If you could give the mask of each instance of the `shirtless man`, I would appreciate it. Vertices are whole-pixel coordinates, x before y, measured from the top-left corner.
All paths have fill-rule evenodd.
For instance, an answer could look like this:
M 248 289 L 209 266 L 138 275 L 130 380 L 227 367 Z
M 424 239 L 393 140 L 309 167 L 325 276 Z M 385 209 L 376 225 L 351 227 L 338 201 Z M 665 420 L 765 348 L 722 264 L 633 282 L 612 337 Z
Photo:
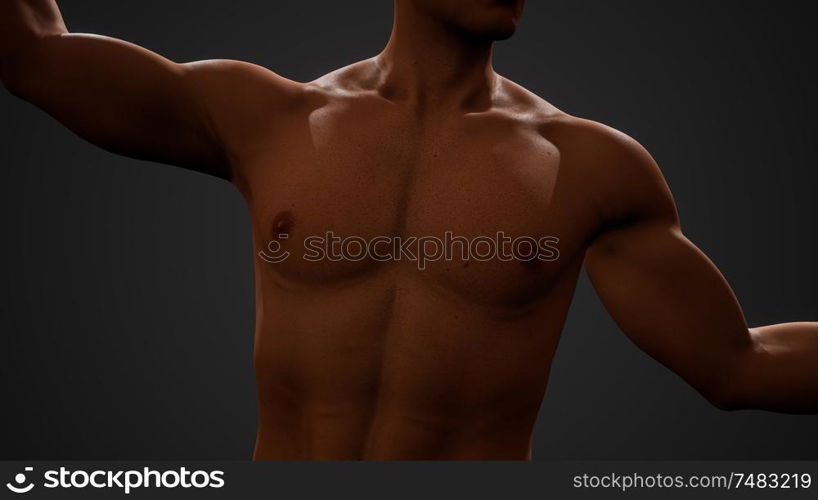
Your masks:
M 307 83 L 294 82 L 249 63 L 222 60 L 177 64 L 134 45 L 104 37 L 68 33 L 54 0 L 0 0 L 0 76 L 8 90 L 46 111 L 88 141 L 120 154 L 186 167 L 231 181 L 245 197 L 253 222 L 256 259 L 257 319 L 255 359 L 260 414 L 254 459 L 530 459 L 530 436 L 548 379 L 549 368 L 583 262 L 602 300 L 623 331 L 644 351 L 674 371 L 721 409 L 756 408 L 787 412 L 818 412 L 818 323 L 793 323 L 749 329 L 735 297 L 716 268 L 681 232 L 672 197 L 652 157 L 632 139 L 600 124 L 568 116 L 491 69 L 492 42 L 512 36 L 522 12 L 523 0 L 396 0 L 393 34 L 382 53 Z M 472 259 L 459 253 L 421 265 L 408 259 L 306 260 L 305 239 L 330 232 L 340 237 L 378 238 L 445 237 L 446 232 L 471 239 L 503 233 L 509 237 L 558 238 L 558 259 Z M 291 254 L 284 260 L 261 258 L 272 248 Z

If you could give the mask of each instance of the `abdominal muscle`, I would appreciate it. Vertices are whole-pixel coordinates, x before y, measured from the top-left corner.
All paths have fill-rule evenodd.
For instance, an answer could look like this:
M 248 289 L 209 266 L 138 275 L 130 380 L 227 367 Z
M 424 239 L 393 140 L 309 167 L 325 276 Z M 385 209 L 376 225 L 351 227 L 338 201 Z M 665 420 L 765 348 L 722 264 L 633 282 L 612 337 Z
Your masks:
M 257 324 L 254 356 L 259 403 L 259 425 L 254 460 L 504 459 L 523 460 L 530 458 L 530 436 L 548 379 L 548 372 L 573 289 L 570 277 L 539 300 L 520 308 L 493 308 L 478 304 L 435 284 L 434 278 L 397 266 L 386 266 L 356 280 L 335 285 L 300 287 L 278 281 L 273 273 L 258 272 Z

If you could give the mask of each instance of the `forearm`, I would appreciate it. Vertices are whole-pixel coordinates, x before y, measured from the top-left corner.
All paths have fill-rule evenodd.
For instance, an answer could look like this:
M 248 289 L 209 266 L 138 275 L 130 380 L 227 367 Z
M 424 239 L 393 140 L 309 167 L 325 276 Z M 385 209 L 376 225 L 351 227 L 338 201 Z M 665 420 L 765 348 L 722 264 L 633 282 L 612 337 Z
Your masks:
M 35 50 L 39 40 L 68 32 L 55 1 L 51 0 L 0 0 L 0 78 L 5 86 L 10 86 L 19 75 L 20 71 L 25 68 L 27 59 L 34 56 Z
M 753 341 L 751 350 L 740 355 L 726 394 L 728 406 L 736 408 L 750 408 L 791 413 L 818 413 L 818 322 L 810 323 L 790 323 L 754 328 L 749 331 Z

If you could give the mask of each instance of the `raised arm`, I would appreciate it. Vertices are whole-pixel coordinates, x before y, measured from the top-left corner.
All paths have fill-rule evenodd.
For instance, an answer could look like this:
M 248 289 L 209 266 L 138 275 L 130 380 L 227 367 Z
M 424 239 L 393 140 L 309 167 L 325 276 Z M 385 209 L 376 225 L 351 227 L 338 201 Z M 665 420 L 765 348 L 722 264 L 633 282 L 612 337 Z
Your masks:
M 629 137 L 593 124 L 598 141 L 597 155 L 606 161 L 608 188 L 599 205 L 607 224 L 592 244 L 586 257 L 586 267 L 593 284 L 607 309 L 620 327 L 640 348 L 681 376 L 717 406 L 728 409 L 752 408 L 795 413 L 818 413 L 818 323 L 792 323 L 749 329 L 739 305 L 728 284 L 711 261 L 682 234 L 672 196 L 658 168 L 648 153 Z
M 243 126 L 257 125 L 255 115 L 267 106 L 276 107 L 287 92 L 287 82 L 259 66 L 232 61 L 207 61 L 184 64 L 177 64 L 138 46 L 103 36 L 68 33 L 57 6 L 53 0 L 0 0 L 0 78 L 9 91 L 44 110 L 83 138 L 107 150 L 132 157 L 176 165 L 230 179 L 231 149 Z M 263 96 L 252 102 L 254 96 Z

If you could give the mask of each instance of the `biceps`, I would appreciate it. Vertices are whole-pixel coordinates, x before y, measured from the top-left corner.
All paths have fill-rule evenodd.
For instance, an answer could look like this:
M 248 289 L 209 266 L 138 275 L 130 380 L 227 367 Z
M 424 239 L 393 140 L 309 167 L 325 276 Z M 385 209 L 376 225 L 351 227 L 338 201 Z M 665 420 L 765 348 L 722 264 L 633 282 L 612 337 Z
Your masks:
M 750 339 L 742 311 L 728 284 L 710 260 L 674 227 L 660 224 L 625 229 L 604 236 L 590 249 L 586 262 L 588 273 L 603 302 L 619 326 L 638 346 L 697 386 L 706 387 L 710 377 L 724 371 L 733 355 L 749 345 Z
M 206 111 L 200 102 L 186 66 L 177 64 L 133 44 L 101 36 L 72 34 L 52 37 L 42 40 L 23 64 L 22 79 L 15 93 L 46 111 L 83 138 L 110 151 L 128 156 L 194 168 L 214 167 L 218 154 L 211 134 L 207 127 Z

